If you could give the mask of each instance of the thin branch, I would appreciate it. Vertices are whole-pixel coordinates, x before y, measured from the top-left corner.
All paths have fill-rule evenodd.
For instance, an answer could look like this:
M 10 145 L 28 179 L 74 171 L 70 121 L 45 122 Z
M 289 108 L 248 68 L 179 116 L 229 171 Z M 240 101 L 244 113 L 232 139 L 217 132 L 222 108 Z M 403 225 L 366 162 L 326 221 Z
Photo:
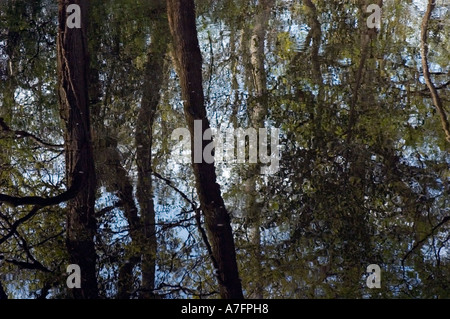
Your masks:
M 46 272 L 53 272 L 47 268 L 34 257 L 30 250 L 30 248 L 24 237 L 19 234 L 19 233 L 16 228 L 16 237 L 18 238 L 18 242 L 19 246 L 23 249 L 28 259 L 32 261 L 32 263 L 27 263 L 19 262 L 18 266 L 23 268 L 40 270 Z
M 428 65 L 428 60 L 427 56 L 428 52 L 428 45 L 427 41 L 428 35 L 427 31 L 428 27 L 428 23 L 435 5 L 435 0 L 429 0 L 428 3 L 427 10 L 425 14 L 422 22 L 421 33 L 421 47 L 422 63 L 423 73 L 425 80 L 427 86 L 431 94 L 433 102 L 438 111 L 441 120 L 441 124 L 446 136 L 447 141 L 450 142 L 450 125 L 441 100 L 436 88 L 431 80 L 430 73 Z
M 29 138 L 31 139 L 40 145 L 47 148 L 54 150 L 60 151 L 60 149 L 64 147 L 64 145 L 52 144 L 44 141 L 40 138 L 28 132 L 20 130 L 13 130 L 5 123 L 3 118 L 0 117 L 0 129 L 3 131 L 20 138 Z
M 40 270 L 44 272 L 50 273 L 51 271 L 41 264 L 42 263 L 36 262 L 38 261 L 32 263 L 15 260 L 8 260 L 10 259 L 4 261 L 14 265 L 15 265 L 22 269 L 36 270 Z
M 181 286 L 181 284 L 175 285 L 172 284 L 160 283 L 156 289 L 155 287 L 155 291 L 160 290 L 164 290 L 170 287 L 170 291 L 171 292 L 159 294 L 162 295 L 167 295 L 172 293 L 181 291 L 187 294 L 194 296 L 201 297 L 205 297 L 215 295 L 219 293 L 218 291 L 212 291 L 207 293 L 203 293 L 199 294 L 190 288 Z
M 61 236 L 65 233 L 65 230 L 63 230 L 58 233 L 46 238 L 40 242 L 37 243 L 30 246 L 30 248 L 33 248 L 38 247 L 44 244 L 49 241 Z
M 173 182 L 166 178 L 160 175 L 159 173 L 155 172 L 152 169 L 151 173 L 156 177 L 164 181 L 166 184 L 167 185 L 173 189 L 178 193 L 179 193 L 181 197 L 187 201 L 191 206 L 194 211 L 195 211 L 199 208 L 197 208 L 197 204 L 190 199 L 189 198 L 187 195 L 175 186 L 174 187 Z
M 113 205 L 105 207 L 104 208 L 100 210 L 95 213 L 97 217 L 100 217 L 114 210 L 115 209 L 123 206 L 123 202 L 120 200 L 116 202 Z
M 28 214 L 21 218 L 17 220 L 12 224 L 8 233 L 0 239 L 0 244 L 1 244 L 7 240 L 15 234 L 18 227 L 23 223 L 35 216 L 42 207 L 37 205 L 32 208 L 32 209 Z
M 186 194 L 173 185 L 173 183 L 156 172 L 152 171 L 152 174 L 156 177 L 164 181 L 167 185 L 173 189 L 183 197 L 187 202 L 191 204 L 192 208 L 195 213 L 195 217 L 198 229 L 201 235 L 203 241 L 207 249 L 209 255 L 211 259 L 214 269 L 219 270 L 219 265 L 213 254 L 211 245 L 209 242 L 206 231 L 202 226 L 201 219 L 201 208 L 197 207 L 196 203 L 189 199 Z M 221 278 L 219 273 L 215 273 L 216 276 L 220 284 L 223 284 L 222 278 Z
M 213 49 L 212 40 L 210 33 L 208 33 L 209 47 L 210 60 L 209 65 L 209 75 L 208 86 L 206 96 L 206 105 L 209 105 L 210 101 L 210 95 L 212 79 L 213 72 L 214 66 L 214 53 Z
M 447 222 L 450 221 L 450 216 L 446 216 L 448 217 L 443 218 L 443 220 L 433 227 L 430 233 L 426 235 L 423 239 L 417 242 L 406 254 L 403 258 L 402 261 L 402 265 L 404 265 L 404 263 L 411 253 L 425 242 L 429 237 L 433 235 L 436 230 Z

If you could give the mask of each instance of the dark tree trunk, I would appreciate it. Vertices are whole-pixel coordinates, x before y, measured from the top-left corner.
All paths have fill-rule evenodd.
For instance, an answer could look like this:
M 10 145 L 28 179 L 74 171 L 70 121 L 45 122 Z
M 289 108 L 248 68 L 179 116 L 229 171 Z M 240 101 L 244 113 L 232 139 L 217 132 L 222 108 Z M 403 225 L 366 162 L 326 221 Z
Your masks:
M 82 186 L 77 196 L 68 202 L 67 213 L 67 234 L 66 243 L 71 264 L 78 264 L 81 269 L 81 289 L 71 289 L 74 298 L 81 299 L 87 299 L 98 298 L 98 290 L 96 274 L 96 253 L 94 243 L 94 238 L 96 231 L 96 222 L 94 214 L 96 182 L 91 134 L 88 89 L 88 64 L 87 35 L 86 37 L 88 0 L 77 0 L 69 1 L 59 0 L 59 21 L 57 45 L 58 57 L 59 100 L 61 117 L 65 123 L 65 149 L 66 175 L 68 188 L 79 182 Z M 66 9 L 69 4 L 76 4 L 80 6 L 82 12 L 81 23 L 81 28 L 69 28 L 66 24 L 68 16 Z
M 139 243 L 141 252 L 142 270 L 142 275 L 141 298 L 146 299 L 155 297 L 153 292 L 155 285 L 156 262 L 157 246 L 156 228 L 155 226 L 156 220 L 153 196 L 152 169 L 153 125 L 160 98 L 160 90 L 162 86 L 164 65 L 164 57 L 167 51 L 168 39 L 167 33 L 168 25 L 167 18 L 165 15 L 165 2 L 162 2 L 158 7 L 157 13 L 154 18 L 151 29 L 152 42 L 149 49 L 144 86 L 143 96 L 137 122 L 135 142 L 136 142 L 137 152 L 136 156 L 138 172 L 137 195 L 140 210 L 142 229 L 140 236 L 141 242 Z
M 216 181 L 215 165 L 206 163 L 194 163 L 194 120 L 202 120 L 202 133 L 210 127 L 206 114 L 202 82 L 202 59 L 197 35 L 194 0 L 167 0 L 167 4 L 169 23 L 174 43 L 174 54 L 178 70 L 184 103 L 184 111 L 188 127 L 191 133 L 191 144 L 192 164 L 196 182 L 196 187 L 205 220 L 209 238 L 211 243 L 213 263 L 216 268 L 222 298 L 233 299 L 243 298 L 243 294 L 237 266 L 235 247 L 232 231 L 230 217 L 225 207 L 219 186 Z M 203 141 L 202 151 L 210 141 Z
M 0 300 L 4 300 L 8 299 L 8 297 L 4 289 L 1 280 L 0 283 Z

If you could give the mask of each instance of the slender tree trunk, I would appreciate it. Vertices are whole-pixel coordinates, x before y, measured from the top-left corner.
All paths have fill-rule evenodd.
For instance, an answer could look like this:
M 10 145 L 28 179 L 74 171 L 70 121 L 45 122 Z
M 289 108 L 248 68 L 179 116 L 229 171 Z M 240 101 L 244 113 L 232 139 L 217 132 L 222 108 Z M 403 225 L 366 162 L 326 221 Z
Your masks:
M 15 72 L 16 65 L 15 60 L 15 55 L 18 48 L 17 48 L 19 36 L 16 32 L 9 31 L 7 37 L 6 52 L 8 57 L 7 62 L 7 79 L 5 84 L 5 90 L 3 93 L 3 99 L 2 106 L 0 109 L 0 117 L 6 118 L 8 122 L 11 120 L 12 111 L 15 105 L 15 91 L 17 86 L 17 82 Z
M 202 120 L 202 133 L 210 127 L 205 108 L 202 81 L 202 59 L 197 35 L 194 0 L 167 0 L 167 4 L 169 23 L 174 42 L 175 58 L 178 68 L 184 106 L 184 111 L 188 127 L 191 133 L 191 159 L 196 182 L 196 187 L 200 202 L 201 208 L 204 214 L 207 231 L 211 243 L 213 264 L 216 269 L 221 295 L 225 299 L 234 299 L 243 298 L 243 294 L 237 266 L 236 255 L 230 217 L 223 200 L 219 186 L 216 181 L 215 165 L 206 163 L 194 163 L 194 120 Z M 202 139 L 202 151 L 209 142 Z
M 426 12 L 422 22 L 421 31 L 421 45 L 422 67 L 425 80 L 428 88 L 431 94 L 433 102 L 437 110 L 440 117 L 442 127 L 446 136 L 447 141 L 450 142 L 450 125 L 441 99 L 431 79 L 428 64 L 428 45 L 427 41 L 428 37 L 428 23 L 435 5 L 435 0 L 429 0 L 428 3 Z
M 350 145 L 353 137 L 354 129 L 357 123 L 358 119 L 358 113 L 361 111 L 357 109 L 360 96 L 360 91 L 361 85 L 364 80 L 364 72 L 369 54 L 370 44 L 372 40 L 376 35 L 376 30 L 367 28 L 365 21 L 365 17 L 362 13 L 359 20 L 363 22 L 361 25 L 361 38 L 360 40 L 361 54 L 359 66 L 357 72 L 355 76 L 355 83 L 354 88 L 352 94 L 352 98 L 350 102 L 349 121 L 347 137 L 346 141 L 347 145 Z M 366 0 L 365 4 L 361 5 L 361 12 L 364 13 L 367 6 L 368 1 Z M 377 5 L 382 7 L 383 3 L 383 0 L 378 0 Z
M 0 118 L 6 119 L 7 122 L 11 121 L 13 116 L 13 111 L 15 108 L 15 93 L 17 86 L 17 82 L 15 72 L 16 67 L 15 56 L 18 49 L 19 39 L 19 33 L 12 31 L 7 31 L 6 50 L 6 56 L 7 54 L 6 63 L 6 79 L 4 82 L 4 90 L 2 93 L 2 104 L 0 108 Z M 0 168 L 11 166 L 11 150 L 5 147 L 0 158 Z M 6 170 L 2 170 L 0 173 L 0 181 L 7 180 L 10 178 Z
M 267 74 L 266 74 L 264 57 L 266 33 L 271 9 L 274 2 L 273 0 L 264 0 L 260 2 L 258 13 L 255 19 L 255 24 L 250 42 L 250 59 L 252 70 L 253 88 L 256 96 L 256 102 L 252 107 L 250 112 L 251 122 L 252 125 L 257 126 L 264 123 L 264 119 L 267 113 Z
M 16 76 L 18 72 L 17 70 L 18 66 L 18 60 L 17 56 L 21 47 L 19 47 L 21 41 L 19 33 L 15 30 L 8 30 L 6 34 L 5 54 L 6 52 L 5 63 L 6 70 L 5 74 L 6 78 L 3 85 L 4 89 L 2 93 L 2 104 L 0 107 L 0 118 L 6 119 L 7 123 L 11 121 L 13 117 L 13 113 L 16 107 L 15 94 L 18 83 Z M 12 16 L 20 14 L 24 9 L 24 3 L 20 4 L 12 2 L 4 4 L 2 9 L 7 12 L 7 14 Z M 4 153 L 0 157 L 0 167 L 7 167 L 11 165 L 11 151 L 6 148 L 2 153 Z M 0 171 L 0 178 L 4 173 Z
M 91 64 L 89 71 L 89 93 L 93 123 L 95 158 L 95 162 L 98 181 L 110 191 L 115 191 L 116 195 L 119 199 L 129 226 L 129 232 L 133 244 L 137 241 L 137 235 L 140 229 L 140 221 L 138 216 L 138 212 L 133 193 L 133 186 L 129 176 L 122 164 L 116 138 L 110 135 L 110 130 L 106 127 L 100 114 L 102 106 L 102 97 L 100 76 L 98 70 L 94 69 Z M 130 299 L 133 288 L 133 269 L 140 259 L 139 255 L 132 253 L 129 259 L 119 266 L 118 286 L 117 299 Z M 98 41 L 94 41 L 91 47 L 93 52 L 98 52 L 100 43 Z M 102 107 L 107 107 L 106 102 Z M 131 247 L 131 251 L 136 250 Z M 104 90 L 108 91 L 109 87 Z
M 264 127 L 264 120 L 267 114 L 267 77 L 264 58 L 266 33 L 272 5 L 274 2 L 271 0 L 263 0 L 258 7 L 258 13 L 255 18 L 255 25 L 250 40 L 250 62 L 252 81 L 252 88 L 248 89 L 253 92 L 253 103 L 249 103 L 249 114 L 251 126 L 257 130 Z M 258 201 L 257 186 L 261 167 L 261 163 L 251 165 L 249 174 L 250 176 L 245 182 L 245 187 L 247 195 L 247 216 L 252 227 L 251 239 L 253 248 L 251 262 L 253 266 L 250 268 L 256 272 L 252 278 L 254 285 L 254 290 L 249 297 L 259 299 L 263 299 L 264 285 L 263 279 L 262 259 L 261 234 L 260 230 L 261 224 L 261 215 L 263 208 L 262 201 Z
M 71 289 L 74 299 L 87 299 L 98 298 L 98 290 L 96 274 L 96 254 L 94 242 L 94 238 L 96 231 L 96 222 L 94 214 L 96 182 L 91 134 L 88 89 L 88 69 L 89 61 L 86 36 L 88 0 L 77 0 L 69 1 L 59 0 L 59 21 L 57 45 L 59 93 L 60 112 L 65 124 L 65 147 L 66 175 L 68 188 L 77 181 L 83 186 L 75 198 L 68 202 L 67 213 L 67 234 L 66 243 L 71 264 L 78 264 L 81 269 L 81 289 Z M 81 9 L 81 28 L 69 28 L 66 23 L 68 18 L 67 8 L 68 4 L 78 4 Z
M 317 8 L 311 0 L 305 0 L 305 4 L 308 8 L 308 16 L 310 31 L 309 36 L 311 37 L 312 43 L 310 49 L 310 59 L 313 82 L 318 87 L 317 103 L 314 103 L 311 111 L 313 122 L 313 128 L 314 134 L 311 143 L 311 147 L 314 148 L 323 149 L 325 142 L 323 135 L 322 121 L 323 119 L 323 108 L 324 90 L 323 79 L 321 69 L 321 64 L 319 55 L 319 51 L 322 39 L 322 35 L 321 26 L 319 21 Z
M 152 40 L 149 51 L 144 84 L 144 91 L 137 122 L 135 142 L 137 149 L 137 164 L 138 172 L 137 197 L 140 209 L 141 217 L 142 231 L 140 235 L 141 241 L 140 245 L 142 264 L 142 273 L 141 298 L 155 298 L 153 291 L 155 286 L 156 260 L 157 251 L 156 222 L 152 177 L 152 158 L 151 158 L 153 142 L 153 126 L 157 109 L 160 99 L 160 91 L 162 86 L 164 69 L 164 57 L 167 51 L 168 43 L 168 22 L 165 13 L 166 10 L 165 1 L 157 10 L 162 11 L 155 15 L 155 19 L 152 24 L 151 32 Z
M 129 175 L 122 163 L 117 141 L 117 133 L 105 124 L 101 115 L 101 108 L 108 108 L 108 104 L 107 93 L 103 94 L 99 70 L 94 66 L 98 64 L 96 60 L 96 55 L 92 54 L 90 62 L 89 75 L 89 93 L 93 132 L 95 162 L 98 182 L 102 185 L 106 187 L 108 191 L 114 192 L 119 199 L 121 207 L 129 226 L 129 233 L 132 241 L 131 245 L 125 246 L 130 250 L 125 253 L 127 259 L 123 263 L 119 265 L 118 288 L 117 295 L 117 299 L 129 299 L 133 291 L 133 285 L 134 281 L 133 270 L 140 260 L 140 256 L 136 251 L 139 233 L 141 229 L 139 216 L 133 193 L 134 188 Z M 96 30 L 92 27 L 93 23 L 89 25 L 90 38 L 95 40 L 89 43 L 91 52 L 99 52 L 101 49 L 101 43 L 97 40 L 99 35 Z M 98 11 L 96 16 L 101 16 L 107 14 L 103 4 L 99 3 L 90 6 L 90 9 Z M 109 70 L 111 79 L 115 70 L 115 64 L 112 64 Z M 109 92 L 111 84 L 109 80 L 104 91 Z
M 140 255 L 136 252 L 139 241 L 139 236 L 141 231 L 140 220 L 133 193 L 133 187 L 128 174 L 122 164 L 116 140 L 109 138 L 106 134 L 107 129 L 105 127 L 96 129 L 99 134 L 99 142 L 96 151 L 97 172 L 102 171 L 99 175 L 99 180 L 110 190 L 115 191 L 116 195 L 119 199 L 120 203 L 129 226 L 129 233 L 132 241 L 131 245 L 127 246 L 131 252 L 127 260 L 119 266 L 118 288 L 117 299 L 129 299 L 133 290 L 133 270 L 140 260 Z

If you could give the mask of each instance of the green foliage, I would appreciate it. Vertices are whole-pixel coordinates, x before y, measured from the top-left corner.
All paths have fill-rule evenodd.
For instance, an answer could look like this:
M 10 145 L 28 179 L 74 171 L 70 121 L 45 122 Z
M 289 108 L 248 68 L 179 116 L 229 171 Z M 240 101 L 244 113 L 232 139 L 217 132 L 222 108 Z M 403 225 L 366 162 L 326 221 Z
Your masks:
M 449 191 L 450 174 L 449 149 L 432 101 L 422 78 L 419 45 L 422 12 L 408 4 L 398 1 L 385 3 L 381 30 L 369 40 L 365 61 L 362 40 L 367 30 L 358 2 L 313 1 L 317 10 L 295 2 L 272 4 L 265 34 L 264 64 L 267 86 L 263 98 L 255 90 L 255 72 L 251 63 L 250 41 L 262 1 L 212 1 L 197 0 L 200 45 L 204 60 L 204 82 L 209 117 L 216 126 L 248 126 L 255 105 L 264 105 L 267 115 L 263 125 L 281 128 L 282 155 L 279 172 L 261 178 L 252 167 L 233 163 L 219 164 L 217 171 L 226 204 L 232 218 L 241 278 L 247 296 L 254 296 L 262 286 L 263 298 L 450 298 L 449 223 L 441 223 L 450 214 Z M 90 94 L 98 183 L 97 199 L 98 223 L 97 237 L 98 273 L 102 296 L 113 299 L 117 294 L 120 267 L 144 248 L 132 241 L 125 209 L 118 197 L 119 183 L 114 183 L 118 170 L 129 179 L 134 203 L 137 178 L 135 134 L 137 119 L 145 86 L 149 44 L 158 39 L 157 22 L 166 16 L 159 1 L 91 1 L 89 38 L 90 70 L 98 79 L 97 91 Z M 191 165 L 174 163 L 171 157 L 173 129 L 185 126 L 178 81 L 169 54 L 164 57 L 164 78 L 153 128 L 152 168 L 172 183 L 153 177 L 158 242 L 155 293 L 164 298 L 198 297 L 217 297 L 217 281 L 204 243 L 198 231 L 192 208 L 171 185 L 197 203 Z M 0 13 L 0 115 L 11 129 L 26 131 L 49 143 L 62 144 L 64 134 L 57 103 L 56 46 L 57 9 L 54 0 L 7 1 Z M 31 219 L 20 225 L 12 237 L 0 244 L 0 252 L 8 261 L 1 266 L 0 279 L 12 298 L 46 296 L 50 298 L 66 298 L 65 273 L 68 257 L 65 245 L 65 204 L 44 208 Z M 0 193 L 16 196 L 53 196 L 66 190 L 63 150 L 46 148 L 31 139 L 0 131 Z M 448 27 L 437 18 L 430 21 L 430 62 L 433 66 L 432 78 L 444 103 L 448 101 Z M 31 210 L 28 206 L 14 208 L 0 204 L 0 239 L 7 234 L 12 224 Z M 366 267 L 374 262 L 382 267 L 382 289 L 366 288 Z M 133 269 L 133 299 L 140 296 L 142 265 L 139 261 Z M 355 123 L 350 125 L 353 107 Z M 117 170 L 110 169 L 114 158 Z M 248 187 L 249 180 L 254 183 L 254 190 Z M 356 76 L 362 68 L 359 84 Z M 317 19 L 320 28 L 312 27 Z

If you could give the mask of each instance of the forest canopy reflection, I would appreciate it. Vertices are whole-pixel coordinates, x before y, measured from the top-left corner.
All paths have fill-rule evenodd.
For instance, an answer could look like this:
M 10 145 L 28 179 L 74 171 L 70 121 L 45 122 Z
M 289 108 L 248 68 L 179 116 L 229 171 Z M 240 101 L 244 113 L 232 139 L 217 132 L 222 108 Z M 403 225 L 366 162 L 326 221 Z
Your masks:
M 254 0 L 107 0 L 101 1 L 1 0 L 0 11 L 0 298 L 268 298 L 450 298 L 450 193 L 449 62 L 449 10 L 441 0 L 396 1 L 392 0 L 328 1 Z M 173 147 L 176 128 L 185 127 L 190 136 L 179 143 L 194 151 L 194 129 L 199 120 L 201 137 L 210 128 L 267 130 L 267 144 L 271 141 L 269 129 L 276 129 L 281 158 L 275 158 L 275 139 L 267 149 L 247 137 L 240 161 L 229 161 L 239 154 L 224 154 L 224 161 L 194 161 L 194 152 L 187 162 L 178 161 Z M 71 264 L 81 266 L 81 289 L 68 289 L 66 269 Z M 367 287 L 368 265 L 379 265 L 381 273 L 380 289 Z M 72 15 L 69 3 L 80 6 L 80 29 Z M 273 174 L 261 173 L 274 158 L 279 160 Z M 209 138 L 196 145 L 212 154 Z M 251 156 L 251 151 L 265 153 L 264 162 Z M 376 14 L 381 7 L 379 26 Z

